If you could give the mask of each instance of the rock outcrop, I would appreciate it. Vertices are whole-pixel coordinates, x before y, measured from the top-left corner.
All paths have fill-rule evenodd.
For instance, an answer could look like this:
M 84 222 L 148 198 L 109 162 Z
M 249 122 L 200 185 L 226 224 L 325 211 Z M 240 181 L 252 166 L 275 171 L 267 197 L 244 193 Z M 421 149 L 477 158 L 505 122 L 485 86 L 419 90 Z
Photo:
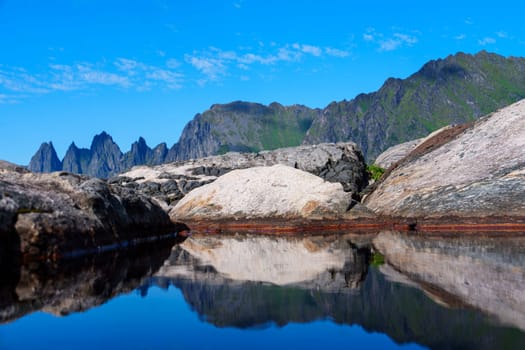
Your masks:
M 124 186 L 137 189 L 154 197 L 168 206 L 173 206 L 191 190 L 214 181 L 220 176 L 235 169 L 244 169 L 252 167 L 282 164 L 302 170 L 318 176 L 327 181 L 341 183 L 345 191 L 349 192 L 355 197 L 366 186 L 367 180 L 366 167 L 360 151 L 355 143 L 339 143 L 293 147 L 255 153 L 241 153 L 231 152 L 221 156 L 216 156 L 183 162 L 179 162 L 150 167 L 141 166 L 135 167 L 130 171 L 122 174 L 118 177 L 110 179 L 110 183 L 118 183 Z
M 187 194 L 170 212 L 170 217 L 174 220 L 233 219 L 284 218 L 294 219 L 301 218 L 338 218 L 344 216 L 351 203 L 351 194 L 344 192 L 341 184 L 325 182 L 322 178 L 294 168 L 279 164 L 269 167 L 257 167 L 233 171 L 220 177 L 212 183 L 196 189 Z
M 66 173 L 35 174 L 23 169 L 17 169 L 7 166 L 0 169 L 0 201 L 1 235 L 17 235 L 20 252 L 31 255 L 58 256 L 80 250 L 96 250 L 100 247 L 155 237 L 164 234 L 175 232 L 177 228 L 170 220 L 165 211 L 151 199 L 131 189 L 115 185 L 109 185 L 103 180 Z
M 525 156 L 525 99 L 480 120 L 471 125 L 446 128 L 421 144 L 384 179 L 366 200 L 365 204 L 375 212 L 384 215 L 424 218 L 453 217 L 525 217 Z

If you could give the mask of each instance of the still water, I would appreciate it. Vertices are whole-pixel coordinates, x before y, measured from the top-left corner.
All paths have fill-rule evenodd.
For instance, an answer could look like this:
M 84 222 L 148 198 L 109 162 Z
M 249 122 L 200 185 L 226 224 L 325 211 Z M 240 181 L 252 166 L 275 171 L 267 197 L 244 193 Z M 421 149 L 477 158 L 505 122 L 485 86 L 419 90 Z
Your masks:
M 482 235 L 473 237 L 411 235 L 393 232 L 383 232 L 377 235 L 325 235 L 302 237 L 257 236 L 242 234 L 218 236 L 193 236 L 181 243 L 170 241 L 56 263 L 34 263 L 21 265 L 16 262 L 2 261 L 0 299 L 0 349 L 266 349 L 270 348 L 395 349 L 525 349 L 525 242 L 523 238 Z

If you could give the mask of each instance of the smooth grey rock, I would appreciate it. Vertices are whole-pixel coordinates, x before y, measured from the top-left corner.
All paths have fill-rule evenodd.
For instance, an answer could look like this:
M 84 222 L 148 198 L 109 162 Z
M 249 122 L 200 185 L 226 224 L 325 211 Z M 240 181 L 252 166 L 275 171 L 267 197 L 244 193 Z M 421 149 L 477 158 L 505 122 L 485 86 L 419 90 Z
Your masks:
M 522 100 L 478 121 L 473 125 L 436 148 L 406 161 L 392 172 L 366 199 L 365 205 L 379 214 L 409 217 L 485 217 L 489 216 L 510 217 L 525 217 L 525 152 L 525 100 Z M 438 134 L 436 138 L 443 137 Z

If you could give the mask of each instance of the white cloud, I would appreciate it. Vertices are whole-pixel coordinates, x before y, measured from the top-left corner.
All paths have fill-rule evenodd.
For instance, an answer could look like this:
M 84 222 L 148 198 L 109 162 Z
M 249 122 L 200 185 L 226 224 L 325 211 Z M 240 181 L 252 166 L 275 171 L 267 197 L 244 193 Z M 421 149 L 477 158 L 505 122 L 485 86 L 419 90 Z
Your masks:
M 382 33 L 376 32 L 375 28 L 369 28 L 363 35 L 363 40 L 367 42 L 376 43 L 379 51 L 392 51 L 405 46 L 410 47 L 419 42 L 416 36 L 398 32 L 393 33 L 389 36 L 387 36 Z
M 486 46 L 487 45 L 496 43 L 496 40 L 494 38 L 490 37 L 486 37 L 478 41 L 478 44 L 482 46 Z
M 166 66 L 171 69 L 175 69 L 179 67 L 180 67 L 181 63 L 178 60 L 171 58 L 166 61 Z
M 200 71 L 206 76 L 208 80 L 214 81 L 218 80 L 219 76 L 222 76 L 226 74 L 226 68 L 225 63 L 222 59 L 218 58 L 208 57 L 201 57 L 186 55 L 185 60 L 195 68 Z
M 468 25 L 472 25 L 474 24 L 474 20 L 473 22 L 472 18 L 468 17 L 470 18 L 466 18 L 464 22 L 464 23 Z
M 393 39 L 387 39 L 389 40 L 384 40 L 380 41 L 379 51 L 392 51 L 397 49 L 403 43 L 399 40 Z
M 20 103 L 20 98 L 25 96 L 8 95 L 6 94 L 0 94 L 0 105 L 5 104 L 15 104 Z
M 465 34 L 460 34 L 456 36 L 455 35 L 454 39 L 459 40 L 463 40 L 467 37 L 466 36 Z
M 61 64 L 51 63 L 45 73 L 31 74 L 22 68 L 14 67 L 0 66 L 0 86 L 4 91 L 0 104 L 13 103 L 33 95 L 52 93 L 56 91 L 90 91 L 102 86 L 125 89 L 132 88 L 141 91 L 155 86 L 170 89 L 178 89 L 182 87 L 183 74 L 172 70 L 169 66 L 174 67 L 174 62 L 167 62 L 168 69 L 146 64 L 132 59 L 118 58 L 111 64 L 104 62 L 93 63 L 85 62 L 70 64 Z M 21 93 L 14 98 L 9 92 Z
M 507 38 L 508 36 L 509 35 L 505 32 L 503 31 L 499 31 L 495 33 L 497 34 L 496 35 L 500 38 Z
M 347 57 L 351 54 L 350 53 L 346 51 L 338 49 L 327 47 L 325 49 L 325 53 L 330 56 L 342 58 Z
M 365 33 L 363 34 L 363 38 L 365 41 L 372 42 L 376 39 L 375 38 L 374 35 L 370 33 Z
M 406 44 L 409 46 L 410 46 L 417 43 L 418 41 L 418 39 L 414 36 L 409 35 L 400 33 L 394 33 L 394 37 L 399 40 L 404 44 Z
M 293 48 L 302 52 L 306 54 L 309 54 L 317 57 L 321 56 L 323 50 L 319 47 L 311 45 L 301 44 L 296 43 L 292 45 Z

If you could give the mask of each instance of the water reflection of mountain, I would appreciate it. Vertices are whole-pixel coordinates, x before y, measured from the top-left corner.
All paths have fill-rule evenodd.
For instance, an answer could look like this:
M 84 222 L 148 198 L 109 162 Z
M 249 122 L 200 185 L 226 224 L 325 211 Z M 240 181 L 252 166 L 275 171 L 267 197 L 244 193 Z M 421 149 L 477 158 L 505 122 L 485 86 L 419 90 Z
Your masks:
M 0 323 L 11 321 L 38 310 L 44 311 L 57 315 L 66 315 L 73 312 L 83 311 L 103 303 L 117 295 L 131 291 L 142 285 L 148 277 L 159 268 L 170 253 L 175 240 L 166 240 L 162 242 L 144 244 L 139 246 L 75 259 L 69 259 L 56 262 L 37 262 L 21 265 L 19 259 L 15 261 L 0 261 L 1 276 L 0 287 Z
M 305 240 L 278 238 L 249 238 L 246 244 L 242 243 L 245 238 L 238 236 L 230 240 L 194 237 L 175 249 L 170 258 L 151 281 L 162 287 L 173 285 L 181 290 L 188 303 L 208 322 L 219 327 L 237 327 L 241 328 L 262 327 L 272 324 L 283 326 L 291 322 L 310 322 L 315 320 L 330 319 L 339 324 L 358 325 L 369 331 L 385 333 L 397 342 L 414 342 L 438 349 L 460 348 L 465 349 L 521 348 L 525 342 L 525 334 L 519 330 L 496 324 L 482 313 L 470 307 L 463 307 L 463 302 L 444 292 L 439 295 L 457 308 L 450 308 L 434 302 L 425 294 L 434 291 L 431 285 L 418 282 L 419 289 L 404 284 L 391 282 L 375 268 L 368 270 L 366 262 L 371 253 L 365 249 L 359 249 L 344 239 L 330 241 L 310 239 Z M 310 263 L 304 250 L 320 254 L 333 254 L 329 264 L 323 265 L 324 272 L 317 271 L 311 280 L 304 280 L 304 266 Z M 265 249 L 271 245 L 266 239 L 282 244 L 289 255 L 288 265 L 278 257 L 285 252 L 268 254 Z M 269 270 L 259 266 L 264 260 L 271 266 Z M 272 283 L 268 278 L 273 275 L 278 277 L 277 283 Z M 240 279 L 248 275 L 241 270 L 251 271 L 246 280 Z M 261 241 L 260 249 L 256 249 L 256 241 Z M 224 260 L 235 261 L 235 264 L 224 263 Z M 297 270 L 298 276 L 291 276 Z M 318 263 L 316 257 L 311 260 Z M 405 283 L 414 283 L 407 279 Z

